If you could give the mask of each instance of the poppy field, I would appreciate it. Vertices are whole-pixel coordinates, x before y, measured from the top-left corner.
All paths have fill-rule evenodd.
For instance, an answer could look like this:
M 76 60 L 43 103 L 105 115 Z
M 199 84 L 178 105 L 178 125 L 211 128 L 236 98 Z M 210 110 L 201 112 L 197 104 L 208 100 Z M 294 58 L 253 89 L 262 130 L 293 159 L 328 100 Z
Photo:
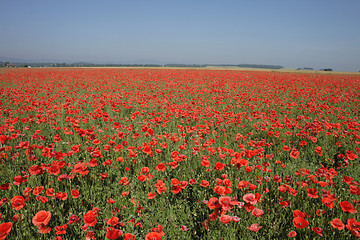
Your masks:
M 360 119 L 360 75 L 293 73 L 217 70 L 179 69 L 84 68 L 34 69 L 0 69 L 0 239 L 268 239 L 356 239 L 360 237 Z

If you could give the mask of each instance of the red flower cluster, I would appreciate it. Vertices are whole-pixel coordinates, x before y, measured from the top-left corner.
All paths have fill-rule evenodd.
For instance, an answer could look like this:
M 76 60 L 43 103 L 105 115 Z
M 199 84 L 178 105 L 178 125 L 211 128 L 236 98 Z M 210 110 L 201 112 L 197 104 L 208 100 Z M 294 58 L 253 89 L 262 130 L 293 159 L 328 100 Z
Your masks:
M 37 238 L 46 233 L 48 238 L 63 239 L 71 238 L 102 239 L 161 239 L 165 236 L 183 238 L 208 238 L 210 233 L 220 240 L 222 232 L 242 232 L 244 238 L 254 239 L 263 231 L 270 235 L 264 237 L 277 239 L 285 236 L 294 237 L 307 235 L 311 238 L 318 236 L 344 238 L 350 235 L 360 237 L 360 224 L 356 218 L 360 208 L 360 180 L 354 170 L 359 164 L 360 125 L 359 118 L 360 96 L 360 79 L 358 75 L 330 75 L 240 71 L 157 69 L 4 69 L 0 75 L 0 163 L 3 168 L 0 172 L 0 221 L 0 239 L 15 237 L 24 238 L 30 234 Z M 279 226 L 288 226 L 289 212 L 292 222 L 291 229 L 282 230 Z M 277 228 L 281 231 L 266 231 Z M 274 219 L 278 220 L 266 227 Z

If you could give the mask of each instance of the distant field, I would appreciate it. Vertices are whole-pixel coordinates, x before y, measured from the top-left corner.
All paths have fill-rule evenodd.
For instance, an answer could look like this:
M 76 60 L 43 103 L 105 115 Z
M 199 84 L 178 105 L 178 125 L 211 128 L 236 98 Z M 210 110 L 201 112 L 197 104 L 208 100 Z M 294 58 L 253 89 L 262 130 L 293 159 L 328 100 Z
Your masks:
M 192 70 L 190 69 L 207 70 L 222 70 L 245 71 L 251 71 L 274 72 L 280 72 L 299 73 L 322 74 L 331 74 L 360 75 L 360 72 L 353 72 L 331 71 L 310 70 L 306 70 L 286 69 L 287 68 L 280 69 L 276 69 L 254 68 L 248 68 L 232 66 L 218 66 L 196 67 L 132 67 L 126 67 L 128 66 L 121 67 L 116 66 L 112 67 L 64 67 L 66 70 L 66 68 L 71 69 L 82 69 L 86 68 L 93 69 L 99 68 L 97 69 L 155 69 L 187 69 Z M 48 67 L 45 69 L 64 69 L 61 67 Z M 10 68 L 0 68 L 0 73 L 7 69 L 12 69 Z M 16 69 L 20 69 L 22 68 L 18 68 Z M 36 69 L 38 68 L 34 68 L 32 69 Z
M 105 68 L 114 69 L 118 68 L 121 69 L 132 69 L 130 68 L 139 69 L 190 69 L 188 70 L 193 69 L 214 70 L 226 70 L 245 71 L 255 71 L 276 72 L 282 72 L 297 73 L 301 73 L 322 74 L 342 74 L 349 75 L 347 74 L 356 75 L 360 75 L 360 72 L 351 72 L 331 71 L 309 70 L 284 69 L 273 69 L 253 68 L 249 68 L 230 66 L 209 66 L 205 67 L 198 67 L 200 68 L 194 67 L 92 67 L 95 68 L 107 69 Z M 82 67 L 85 68 L 93 68 L 91 67 Z M 78 68 L 82 68 L 80 67 L 75 67 Z M 56 69 L 58 68 L 53 68 Z
M 273 69 L 253 68 L 248 68 L 229 66 L 208 66 L 204 68 L 201 69 L 209 69 L 214 70 L 218 69 L 227 70 L 249 71 L 258 71 L 285 72 L 304 73 L 323 74 L 352 74 L 359 75 L 360 73 L 360 72 L 348 72 L 334 71 L 330 71 L 310 70 L 306 70 L 286 69 Z

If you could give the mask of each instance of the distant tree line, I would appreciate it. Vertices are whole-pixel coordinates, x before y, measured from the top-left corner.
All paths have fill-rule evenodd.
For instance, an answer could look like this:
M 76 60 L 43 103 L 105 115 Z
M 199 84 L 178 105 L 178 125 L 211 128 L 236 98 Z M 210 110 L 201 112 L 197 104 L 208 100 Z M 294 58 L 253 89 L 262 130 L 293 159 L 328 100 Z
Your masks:
M 18 63 L 0 62 L 0 67 L 162 67 L 162 65 L 156 64 L 96 64 L 83 62 L 73 63 L 22 63 Z
M 102 64 L 84 63 L 73 63 L 69 64 L 63 63 L 58 63 L 54 64 L 47 65 L 50 67 L 160 67 L 163 65 L 153 64 Z
M 163 65 L 159 64 L 115 64 L 111 63 L 107 64 L 97 64 L 85 62 L 67 63 L 23 63 L 19 62 L 13 63 L 0 61 L 0 67 L 169 67 L 192 68 L 203 68 L 211 66 L 216 67 L 228 67 L 251 68 L 274 69 L 281 69 L 284 67 L 280 65 L 275 65 L 253 64 L 167 64 Z M 303 68 L 299 68 L 296 70 L 315 70 L 310 67 L 304 67 Z M 318 69 L 321 71 L 333 71 L 333 68 L 325 68 L 323 69 Z
M 283 67 L 284 66 L 276 65 L 266 65 L 250 64 L 241 64 L 237 65 L 238 67 L 251 68 L 257 68 L 272 69 L 282 69 Z
M 194 64 L 165 64 L 164 67 L 181 67 L 192 68 L 190 67 L 199 68 L 205 67 L 208 65 Z
M 309 67 L 305 67 L 303 68 L 299 68 L 296 70 L 314 70 L 314 69 Z
M 172 67 L 195 68 L 202 68 L 210 66 L 221 67 L 230 67 L 253 68 L 276 69 L 282 69 L 284 66 L 276 65 L 268 65 L 246 64 L 239 64 L 235 65 L 229 64 L 167 64 L 163 65 L 157 64 L 111 64 L 113 63 L 105 64 L 97 64 L 84 62 L 68 63 L 8 63 L 0 62 L 0 66 L 5 66 L 15 65 L 23 67 Z
M 209 64 L 166 64 L 163 66 L 168 67 L 192 67 L 199 68 L 211 66 L 220 67 L 231 67 L 250 68 L 256 68 L 273 69 L 279 69 L 283 68 L 283 66 L 277 65 L 268 65 L 250 64 Z

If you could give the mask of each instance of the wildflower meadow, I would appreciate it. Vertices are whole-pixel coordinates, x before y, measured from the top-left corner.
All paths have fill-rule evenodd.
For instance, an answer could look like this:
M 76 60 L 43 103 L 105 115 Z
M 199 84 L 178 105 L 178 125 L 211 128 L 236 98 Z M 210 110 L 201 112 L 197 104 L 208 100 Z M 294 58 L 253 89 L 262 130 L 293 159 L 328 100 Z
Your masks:
M 360 75 L 325 74 L 193 69 L 105 68 L 33 68 L 29 69 L 0 69 L 0 239 L 172 239 L 356 239 L 360 237 L 360 157 Z

